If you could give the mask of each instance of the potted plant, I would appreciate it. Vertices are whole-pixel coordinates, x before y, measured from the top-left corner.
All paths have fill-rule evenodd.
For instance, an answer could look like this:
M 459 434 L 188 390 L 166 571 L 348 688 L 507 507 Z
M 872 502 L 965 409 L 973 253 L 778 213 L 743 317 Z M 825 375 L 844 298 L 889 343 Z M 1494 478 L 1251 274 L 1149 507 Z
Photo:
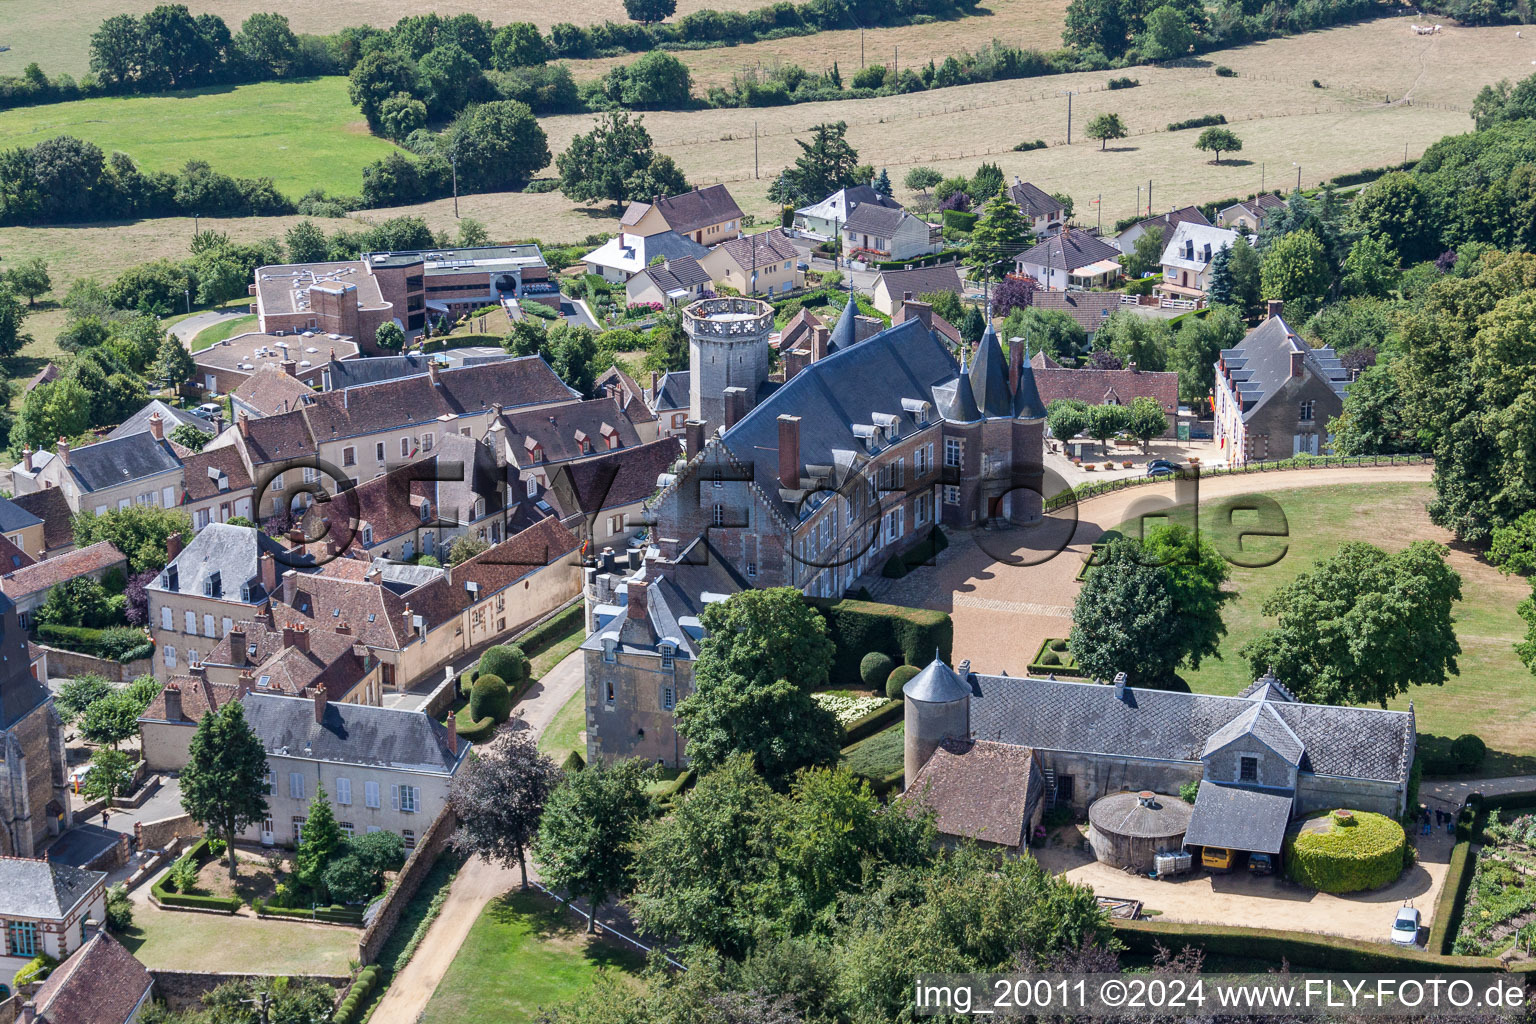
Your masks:
M 1096 464 L 1091 462 L 1083 464 L 1083 468 L 1088 472 L 1092 472 L 1096 470 L 1097 466 Z
M 1133 465 L 1132 461 L 1127 459 L 1122 461 L 1122 468 L 1127 469 L 1131 469 Z
M 1111 470 L 1115 468 L 1112 460 L 1106 460 L 1104 464 L 1104 468 L 1106 471 Z

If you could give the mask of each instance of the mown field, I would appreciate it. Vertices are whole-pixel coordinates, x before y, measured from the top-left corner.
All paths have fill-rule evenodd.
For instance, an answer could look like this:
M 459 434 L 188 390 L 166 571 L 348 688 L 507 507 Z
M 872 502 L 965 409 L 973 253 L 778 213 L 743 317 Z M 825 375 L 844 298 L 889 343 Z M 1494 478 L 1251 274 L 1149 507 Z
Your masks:
M 0 148 L 28 145 L 65 133 L 95 143 L 106 152 L 125 151 L 145 170 L 176 171 L 191 158 L 203 159 L 220 171 L 240 177 L 270 176 L 281 192 L 297 197 L 315 186 L 340 194 L 357 194 L 361 186 L 361 168 L 395 148 L 387 141 L 372 135 L 348 96 L 347 80 L 339 77 L 209 88 L 168 95 L 96 98 L 0 112 Z
M 509 4 L 483 0 L 434 0 L 429 6 L 396 0 L 335 0 L 321 5 L 294 0 L 199 0 L 188 4 L 194 14 L 206 12 L 221 16 L 235 33 L 245 17 L 255 12 L 276 12 L 287 16 L 294 31 L 304 33 L 328 33 L 356 25 L 390 26 L 403 17 L 431 10 L 448 17 L 468 11 L 498 26 L 514 20 L 531 21 L 546 30 L 558 21 L 580 24 L 627 19 L 621 0 L 572 0 L 550 7 L 532 3 Z M 65 10 L 38 0 L 0 0 L 0 41 L 12 48 L 0 56 L 0 73 L 17 74 L 28 62 L 37 61 L 50 75 L 65 71 L 77 77 L 88 69 L 89 36 L 105 18 L 118 13 L 143 14 L 157 5 L 158 0 L 74 0 Z M 699 9 L 750 10 L 763 5 L 766 0 L 678 0 L 678 18 Z

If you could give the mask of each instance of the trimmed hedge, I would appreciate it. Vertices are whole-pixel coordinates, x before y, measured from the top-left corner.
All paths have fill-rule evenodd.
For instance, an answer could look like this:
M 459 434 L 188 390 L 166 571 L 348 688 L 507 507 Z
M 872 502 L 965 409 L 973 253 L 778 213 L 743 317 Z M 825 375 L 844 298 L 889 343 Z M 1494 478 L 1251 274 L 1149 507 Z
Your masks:
M 1196 128 L 1226 124 L 1227 120 L 1223 114 L 1213 114 L 1169 123 L 1166 130 L 1173 132 Z
M 360 1009 L 366 1006 L 378 983 L 381 971 L 377 965 L 370 965 L 360 971 L 348 992 L 331 1017 L 332 1024 L 354 1024 L 361 1019 Z
M 508 720 L 513 704 L 513 695 L 506 682 L 497 675 L 482 673 L 471 688 L 469 703 L 470 715 L 477 723 L 488 717 L 498 723 Z
M 856 600 L 815 598 L 808 600 L 824 617 L 836 651 L 831 675 L 833 683 L 851 685 L 857 680 L 861 681 L 860 668 L 863 657 L 870 652 L 882 652 L 894 662 L 923 667 L 931 662 L 936 651 L 946 662 L 952 658 L 953 624 L 949 615 L 943 612 Z
M 429 339 L 421 344 L 421 352 L 428 353 L 467 347 L 501 347 L 503 340 L 501 336 L 485 334 L 466 334 L 464 335 L 448 335 Z
M 1436 903 L 1429 937 L 1425 947 L 1430 951 L 1446 955 L 1450 954 L 1460 927 L 1462 912 L 1475 865 L 1470 856 L 1471 842 L 1461 839 L 1453 847 L 1440 895 Z
M 578 602 L 569 608 L 540 624 L 526 631 L 517 638 L 516 643 L 530 658 L 535 657 L 545 649 L 559 641 L 581 626 L 584 616 L 584 606 Z
M 1149 958 L 1155 955 L 1159 945 L 1176 952 L 1185 945 L 1203 949 L 1216 956 L 1243 958 L 1275 964 L 1285 961 L 1293 969 L 1315 969 L 1351 973 L 1421 973 L 1428 970 L 1502 971 L 1504 966 L 1496 959 L 1475 957 L 1443 957 L 1436 954 L 1374 942 L 1310 933 L 1230 926 L 1151 921 L 1115 920 L 1110 921 L 1116 935 L 1132 954 Z
M 244 904 L 239 897 L 222 897 L 191 894 L 180 894 L 166 888 L 165 884 L 170 875 L 169 871 L 161 875 L 151 887 L 152 894 L 161 905 L 171 907 L 180 907 L 233 914 Z M 189 861 L 200 866 L 210 860 L 209 839 L 205 836 L 193 844 L 175 863 Z
M 1286 837 L 1285 850 L 1287 873 L 1294 881 L 1320 891 L 1337 894 L 1376 889 L 1397 879 L 1405 867 L 1406 836 L 1400 823 L 1383 815 L 1358 811 L 1334 811 L 1310 815 L 1306 820 L 1310 822 L 1326 816 L 1331 819 L 1323 831 L 1294 831 Z
M 873 688 L 877 688 L 888 681 L 890 676 L 896 667 L 894 660 L 887 654 L 877 651 L 872 651 L 862 658 L 860 664 L 860 677 L 866 686 Z
M 478 669 L 481 676 L 497 676 L 515 691 L 529 679 L 529 658 L 518 644 L 505 644 L 491 647 L 482 654 L 478 664 Z
M 483 742 L 494 734 L 497 724 L 496 720 L 490 716 L 475 721 L 468 727 L 460 725 L 458 729 L 458 737 L 472 743 Z
M 956 210 L 944 210 L 941 215 L 942 227 L 963 232 L 971 232 L 974 228 L 979 216 L 971 212 Z
M 153 645 L 147 641 L 142 630 L 125 627 L 93 628 L 43 624 L 36 627 L 38 639 L 49 645 L 106 659 L 125 663 L 154 655 Z
M 842 746 L 846 747 L 885 729 L 903 718 L 904 712 L 904 702 L 895 700 L 870 713 L 847 724 L 844 730 L 845 735 Z
M 586 766 L 585 760 L 582 754 L 578 751 L 572 750 L 563 761 L 561 765 L 562 770 L 566 772 L 579 771 L 583 770 Z
M 916 676 L 920 671 L 917 667 L 910 665 L 902 665 L 894 668 L 888 677 L 885 686 L 886 694 L 889 699 L 897 701 L 903 700 L 903 689 L 906 683 Z

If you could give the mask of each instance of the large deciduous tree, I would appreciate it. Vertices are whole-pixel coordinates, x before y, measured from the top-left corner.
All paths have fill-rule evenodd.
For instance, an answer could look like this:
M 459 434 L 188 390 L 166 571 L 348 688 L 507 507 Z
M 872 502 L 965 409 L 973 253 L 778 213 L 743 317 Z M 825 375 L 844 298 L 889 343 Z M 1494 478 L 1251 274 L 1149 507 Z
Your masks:
M 1107 149 L 1107 141 L 1126 137 L 1128 130 L 1123 120 L 1118 113 L 1106 112 L 1098 115 L 1089 122 L 1085 130 L 1087 137 L 1101 141 L 1101 151 Z
M 460 823 L 452 839 L 457 848 L 510 868 L 514 863 L 520 867 L 522 889 L 528 890 L 526 851 L 536 836 L 546 801 L 562 776 L 552 759 L 541 753 L 528 733 L 509 733 L 488 746 L 477 748 L 455 777 L 448 797 Z
M 237 869 L 234 841 L 244 829 L 264 819 L 268 811 L 264 783 L 267 767 L 265 748 L 247 723 L 240 701 L 230 701 L 216 711 L 204 715 L 189 745 L 188 762 L 181 775 L 181 801 L 186 812 L 212 834 L 226 840 L 230 875 L 234 877 Z
M 459 189 L 478 192 L 517 190 L 526 185 L 532 175 L 550 163 L 546 136 L 527 104 L 514 100 L 499 100 L 474 105 L 462 111 L 445 132 L 446 137 L 441 146 L 442 153 L 456 158 Z
M 611 111 L 598 117 L 590 133 L 575 136 L 556 160 L 562 193 L 575 202 L 592 203 L 605 200 L 616 206 L 628 200 L 649 201 L 656 196 L 686 191 L 687 183 L 670 159 L 656 154 L 642 116 L 633 116 L 625 111 Z
M 650 801 L 642 788 L 651 773 L 638 759 L 606 765 L 598 761 L 581 770 L 567 773 L 548 797 L 532 851 L 546 883 L 564 890 L 572 897 L 589 900 L 588 932 L 594 932 L 597 915 L 611 897 L 630 890 L 639 825 L 650 812 Z
M 1461 596 L 1461 577 L 1446 564 L 1446 547 L 1429 541 L 1416 541 L 1394 554 L 1363 542 L 1345 543 L 1333 557 L 1321 560 L 1266 600 L 1262 611 L 1279 622 L 1241 649 L 1255 675 L 1271 669 L 1305 701 L 1323 704 L 1378 704 L 1382 706 L 1415 685 L 1442 685 L 1449 674 L 1458 674 L 1457 657 L 1461 651 L 1453 625 L 1452 606 Z
M 1192 406 L 1208 401 L 1214 387 L 1214 366 L 1222 350 L 1238 347 L 1246 332 L 1246 325 L 1237 309 L 1229 305 L 1213 306 L 1205 317 L 1184 320 L 1175 336 L 1169 355 L 1169 368 L 1179 373 L 1179 400 Z
M 1276 239 L 1264 253 L 1261 266 L 1261 283 L 1264 297 L 1284 300 L 1287 305 L 1288 319 L 1302 320 L 1308 312 L 1315 310 L 1328 289 L 1332 275 L 1327 256 L 1319 238 L 1310 230 L 1299 230 Z
M 1215 163 L 1220 165 L 1222 152 L 1232 153 L 1241 151 L 1243 145 L 1242 140 L 1232 131 L 1226 127 L 1213 126 L 1205 129 L 1196 140 L 1195 148 L 1202 151 L 1215 153 Z

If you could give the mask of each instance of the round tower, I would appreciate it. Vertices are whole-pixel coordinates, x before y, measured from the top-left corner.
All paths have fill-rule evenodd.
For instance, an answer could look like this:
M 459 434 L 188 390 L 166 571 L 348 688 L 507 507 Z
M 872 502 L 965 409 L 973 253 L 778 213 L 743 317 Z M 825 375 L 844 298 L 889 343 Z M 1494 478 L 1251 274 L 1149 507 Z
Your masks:
M 969 664 L 962 664 L 962 673 L 958 673 L 945 664 L 936 652 L 934 661 L 904 685 L 904 782 L 909 787 L 919 770 L 944 740 L 964 740 L 970 737 L 970 701 L 973 690 L 963 677 Z
M 698 300 L 684 309 L 683 324 L 689 340 L 690 396 L 690 418 L 706 422 L 706 435 L 735 422 L 755 405 L 758 389 L 768 378 L 771 364 L 770 341 L 774 320 L 772 307 L 766 302 L 740 296 Z M 727 397 L 727 389 L 739 389 Z

